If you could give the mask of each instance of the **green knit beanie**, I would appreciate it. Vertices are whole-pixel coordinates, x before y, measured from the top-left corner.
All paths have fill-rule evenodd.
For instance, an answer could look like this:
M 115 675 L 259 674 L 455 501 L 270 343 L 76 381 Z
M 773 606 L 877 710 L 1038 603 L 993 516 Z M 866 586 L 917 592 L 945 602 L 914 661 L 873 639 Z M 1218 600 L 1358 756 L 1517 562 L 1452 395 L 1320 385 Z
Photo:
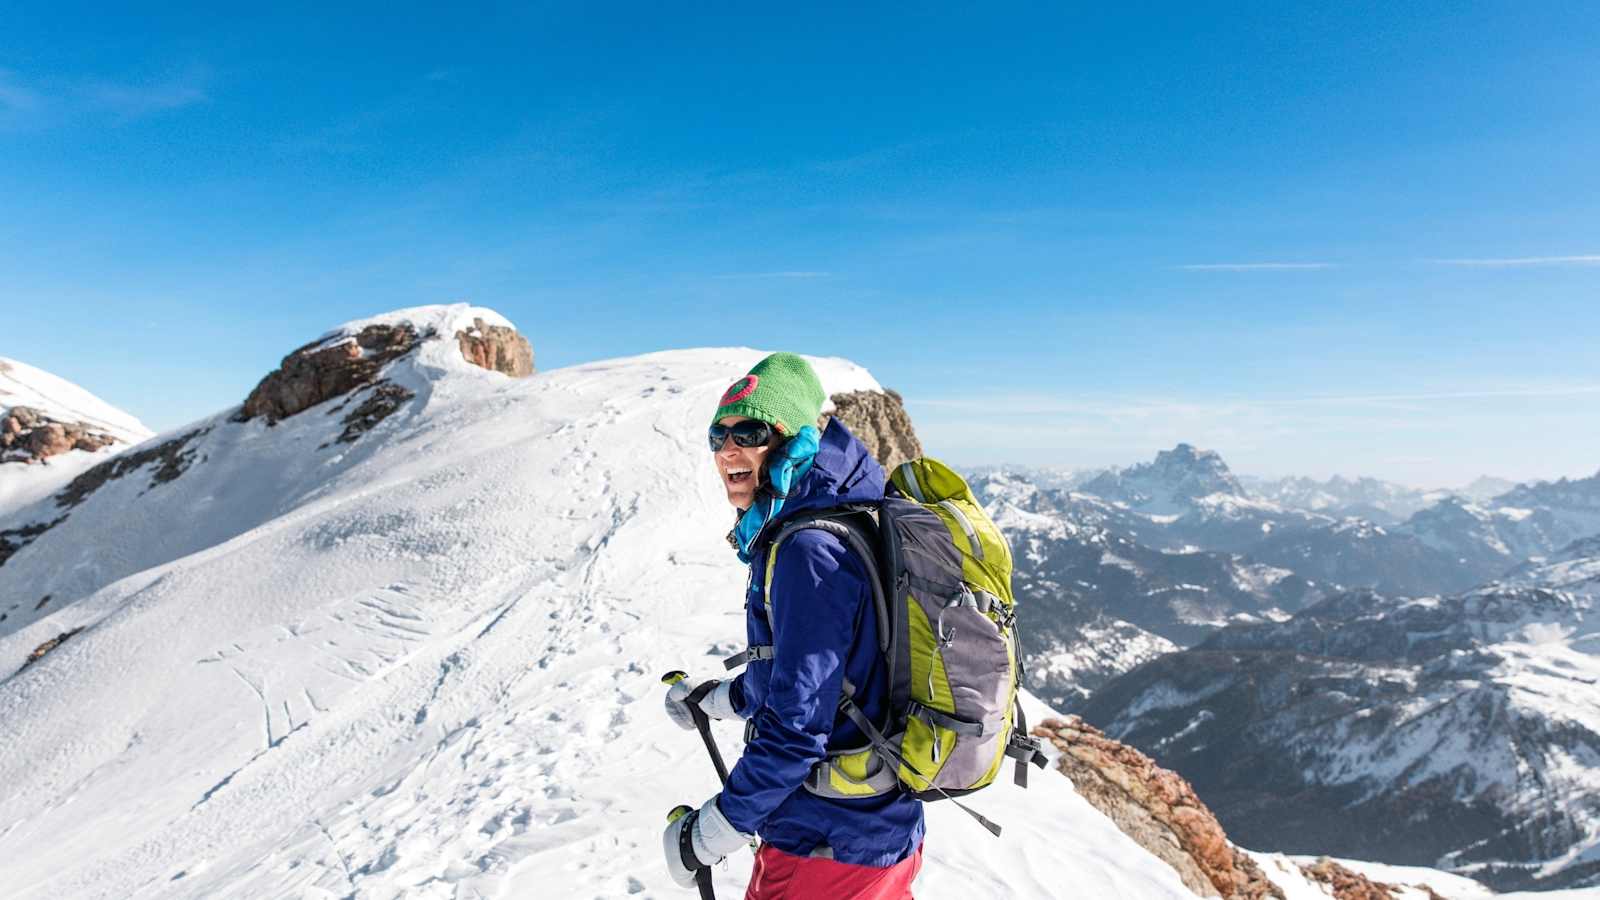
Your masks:
M 749 373 L 734 383 L 723 395 L 712 421 L 714 425 L 726 416 L 739 416 L 761 420 L 773 425 L 785 436 L 791 437 L 806 425 L 815 426 L 826 398 L 819 380 L 812 368 L 803 358 L 795 354 L 782 352 L 769 355 L 754 366 Z

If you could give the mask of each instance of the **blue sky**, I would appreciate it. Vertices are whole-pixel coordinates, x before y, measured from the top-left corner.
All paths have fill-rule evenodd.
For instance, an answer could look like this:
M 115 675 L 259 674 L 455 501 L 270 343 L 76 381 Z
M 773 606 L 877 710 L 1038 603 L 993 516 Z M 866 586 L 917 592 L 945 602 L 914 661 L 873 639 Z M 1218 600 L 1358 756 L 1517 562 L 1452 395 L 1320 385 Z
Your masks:
M 341 321 L 416 304 L 467 300 L 502 311 L 531 337 L 541 369 L 671 347 L 740 344 L 852 357 L 906 396 L 929 451 L 964 463 L 1125 464 L 1183 439 L 1218 450 L 1241 472 L 1370 475 L 1435 486 L 1490 473 L 1519 478 L 1592 474 L 1600 461 L 1600 20 L 1586 4 L 1228 5 L 1226 13 L 1163 3 L 1129 9 L 986 7 L 667 5 L 435 11 L 392 4 L 348 9 L 163 4 L 156 12 L 31 2 L 0 9 L 0 352 L 70 378 L 164 430 L 238 402 L 284 353 Z

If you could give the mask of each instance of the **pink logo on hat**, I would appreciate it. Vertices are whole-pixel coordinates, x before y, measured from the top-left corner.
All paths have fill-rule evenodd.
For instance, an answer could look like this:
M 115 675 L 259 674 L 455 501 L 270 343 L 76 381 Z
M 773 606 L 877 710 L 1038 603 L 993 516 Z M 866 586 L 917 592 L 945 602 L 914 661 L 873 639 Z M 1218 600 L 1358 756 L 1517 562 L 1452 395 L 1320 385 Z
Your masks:
M 749 374 L 739 381 L 735 382 L 724 394 L 718 406 L 725 406 L 743 400 L 753 393 L 759 381 L 759 375 Z

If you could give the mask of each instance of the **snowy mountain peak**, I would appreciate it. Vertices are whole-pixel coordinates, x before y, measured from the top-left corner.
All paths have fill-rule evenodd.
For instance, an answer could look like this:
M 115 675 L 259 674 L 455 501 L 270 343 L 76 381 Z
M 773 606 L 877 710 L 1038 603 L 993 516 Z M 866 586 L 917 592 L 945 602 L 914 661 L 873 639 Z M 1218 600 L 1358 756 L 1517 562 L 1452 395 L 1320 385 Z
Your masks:
M 349 442 L 415 396 L 419 387 L 381 378 L 384 368 L 394 360 L 418 352 L 423 377 L 433 379 L 428 373 L 485 369 L 518 378 L 533 374 L 533 352 L 530 344 L 508 321 L 493 311 L 461 304 L 409 308 L 343 324 L 285 356 L 279 368 L 262 379 L 233 418 L 242 423 L 262 416 L 270 424 L 361 388 L 372 388 L 370 396 L 345 419 L 346 430 L 338 440 Z
M 1152 462 L 1139 464 L 1125 469 L 1109 471 L 1084 484 L 1081 491 L 1124 503 L 1138 510 L 1158 514 L 1184 511 L 1199 499 L 1220 494 L 1244 499 L 1248 494 L 1217 452 L 1198 449 L 1188 443 L 1180 443 L 1170 450 L 1159 451 Z

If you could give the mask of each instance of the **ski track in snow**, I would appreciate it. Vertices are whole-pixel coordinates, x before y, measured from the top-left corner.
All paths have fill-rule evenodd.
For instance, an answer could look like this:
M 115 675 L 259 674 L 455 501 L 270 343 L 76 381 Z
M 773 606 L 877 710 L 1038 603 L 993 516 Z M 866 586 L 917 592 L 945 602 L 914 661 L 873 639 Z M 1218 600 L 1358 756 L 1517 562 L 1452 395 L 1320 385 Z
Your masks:
M 662 712 L 660 673 L 677 667 L 710 678 L 729 647 L 742 646 L 744 571 L 722 539 L 732 519 L 700 439 L 716 396 L 761 355 L 753 350 L 678 351 L 562 369 L 517 381 L 466 366 L 443 340 L 390 367 L 390 377 L 418 391 L 418 399 L 351 447 L 312 451 L 338 424 L 316 408 L 277 426 L 225 425 L 200 440 L 209 460 L 134 502 L 107 487 L 72 515 L 129 538 L 86 591 L 0 636 L 0 672 L 9 676 L 40 637 L 72 625 L 86 628 L 35 666 L 0 683 L 0 883 L 12 898 L 260 898 L 688 897 L 665 874 L 659 835 L 672 805 L 702 803 L 718 786 L 696 734 L 673 727 Z M 1026 793 L 1003 781 L 972 801 L 1007 830 L 995 841 L 950 804 L 932 804 L 919 898 L 1105 897 L 1189 898 L 1174 872 L 1135 846 L 1052 772 L 1035 773 Z M 34 563 L 0 570 L 0 589 L 36 591 L 35 575 L 79 557 L 54 533 L 27 550 Z M 816 361 L 830 391 L 876 385 L 866 373 L 840 360 Z M 752 858 L 741 850 L 715 872 L 719 896 L 741 897 Z M 193 532 L 170 539 L 127 530 L 150 520 Z M 725 756 L 737 759 L 738 723 L 716 724 Z M 235 505 L 198 503 L 249 482 Z M 1031 722 L 1049 712 L 1029 698 Z

